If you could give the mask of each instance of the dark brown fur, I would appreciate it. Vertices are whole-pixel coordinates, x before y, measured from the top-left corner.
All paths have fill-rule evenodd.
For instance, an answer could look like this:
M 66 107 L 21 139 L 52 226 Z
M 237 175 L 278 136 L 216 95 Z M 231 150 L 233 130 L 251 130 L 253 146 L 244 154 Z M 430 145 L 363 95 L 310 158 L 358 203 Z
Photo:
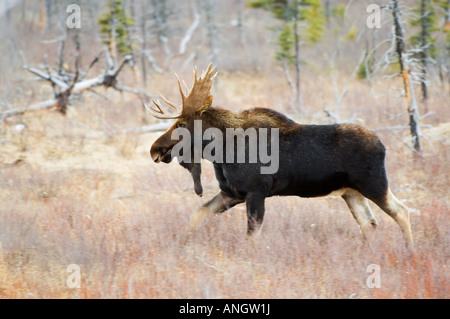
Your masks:
M 237 113 L 237 114 L 221 108 L 210 108 L 198 118 L 207 122 L 209 127 L 217 127 L 223 131 L 227 128 L 243 128 L 244 130 L 248 128 L 278 128 L 281 133 L 288 133 L 300 129 L 301 126 L 285 116 L 270 109 L 262 108 L 254 108 Z
M 394 218 L 398 223 L 412 245 L 412 238 L 409 226 L 409 215 L 406 208 L 402 207 L 389 190 L 385 167 L 385 147 L 374 133 L 360 126 L 352 124 L 318 125 L 302 125 L 273 110 L 261 108 L 256 108 L 236 113 L 219 108 L 210 108 L 205 111 L 198 112 L 191 116 L 178 119 L 173 126 L 152 145 L 151 156 L 157 162 L 162 161 L 167 163 L 171 161 L 170 150 L 178 142 L 170 139 L 171 131 L 181 124 L 193 133 L 194 120 L 202 120 L 203 131 L 210 127 L 219 128 L 225 134 L 226 128 L 279 128 L 279 170 L 273 174 L 261 174 L 262 163 L 213 163 L 216 177 L 221 190 L 217 196 L 203 206 L 199 213 L 194 214 L 192 224 L 196 224 L 200 217 L 206 215 L 205 210 L 212 214 L 222 212 L 237 204 L 246 202 L 247 208 L 249 234 L 260 228 L 264 217 L 264 198 L 272 196 L 289 196 L 312 197 L 325 196 L 337 190 L 342 190 L 342 195 L 362 229 L 367 224 L 376 225 L 375 220 L 365 200 L 370 199 Z M 204 147 L 210 141 L 204 141 Z

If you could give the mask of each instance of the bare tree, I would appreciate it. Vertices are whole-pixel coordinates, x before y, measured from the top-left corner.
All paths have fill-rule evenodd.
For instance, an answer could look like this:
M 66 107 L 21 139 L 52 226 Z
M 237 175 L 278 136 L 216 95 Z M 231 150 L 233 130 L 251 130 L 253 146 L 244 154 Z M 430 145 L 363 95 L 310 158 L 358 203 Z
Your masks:
M 206 18 L 206 24 L 208 41 L 210 50 L 209 55 L 210 62 L 211 61 L 217 62 L 217 43 L 216 45 L 217 37 L 217 27 L 215 23 L 214 9 L 214 1 L 210 0 L 203 0 L 203 7 L 205 12 Z
M 298 28 L 299 18 L 299 12 L 298 1 L 294 0 L 294 28 L 293 26 L 294 36 L 295 57 L 296 79 L 296 102 L 299 108 L 300 106 L 301 108 L 301 99 L 302 99 L 301 95 L 300 80 L 301 76 L 300 59 L 300 45 Z
M 155 10 L 154 11 L 154 15 L 155 25 L 157 29 L 157 38 L 160 45 L 163 49 L 165 54 L 170 57 L 172 54 L 171 50 L 168 44 L 169 30 L 168 22 L 169 20 L 169 15 L 166 0 L 152 0 L 153 5 Z
M 140 5 L 141 15 L 140 20 L 141 42 L 141 48 L 142 52 L 141 55 L 142 77 L 144 88 L 147 87 L 147 70 L 146 55 L 148 43 L 147 38 L 147 23 L 146 6 L 144 2 L 145 1 L 141 1 L 141 7 Z
M 429 23 L 427 23 L 427 16 L 431 13 L 428 12 L 426 4 L 427 0 L 421 0 L 420 13 L 421 25 L 420 42 L 421 48 L 420 53 L 421 75 L 420 79 L 422 94 L 422 100 L 426 101 L 428 97 L 427 87 L 426 83 L 427 77 L 427 62 L 428 58 L 429 44 L 427 40 L 429 36 Z
M 414 149 L 420 153 L 422 149 L 420 139 L 418 117 L 418 108 L 415 99 L 413 86 L 411 82 L 409 71 L 410 70 L 407 59 L 405 57 L 405 43 L 404 34 L 400 19 L 400 12 L 397 0 L 391 0 L 390 4 L 392 12 L 394 24 L 394 30 L 395 50 L 397 54 L 400 67 L 400 71 L 403 81 L 405 94 L 407 102 L 407 109 L 409 117 L 410 132 L 412 137 Z
M 338 85 L 335 74 L 335 60 L 337 53 L 337 49 L 333 54 L 330 60 L 330 73 L 333 86 L 334 90 L 335 100 L 333 111 L 325 107 L 324 111 L 327 115 L 329 117 L 336 123 L 342 122 L 339 114 L 340 106 L 343 101 L 349 90 L 349 86 L 351 82 L 355 77 L 359 68 L 359 67 L 364 60 L 367 54 L 367 51 L 364 51 L 345 85 L 343 89 L 339 91 Z M 353 119 L 345 121 L 350 123 Z
M 56 107 L 59 112 L 65 114 L 72 98 L 74 93 L 80 93 L 86 90 L 91 90 L 98 86 L 102 86 L 106 88 L 112 88 L 120 92 L 128 92 L 136 95 L 143 101 L 149 97 L 147 94 L 139 90 L 121 84 L 117 78 L 124 66 L 132 61 L 132 56 L 128 55 L 123 58 L 120 63 L 116 63 L 110 54 L 109 48 L 104 50 L 94 58 L 85 72 L 81 71 L 80 60 L 80 49 L 81 45 L 79 37 L 79 33 L 76 33 L 74 39 L 76 48 L 75 59 L 75 74 L 70 73 L 59 67 L 63 58 L 62 49 L 64 45 L 60 44 L 59 49 L 59 57 L 57 71 L 54 72 L 48 63 L 46 56 L 44 57 L 45 63 L 44 67 L 40 68 L 30 67 L 24 64 L 23 68 L 47 82 L 52 86 L 54 93 L 54 97 L 48 100 L 39 102 L 20 108 L 7 110 L 0 113 L 0 122 L 11 116 L 16 116 L 26 112 L 35 111 Z M 107 62 L 107 66 L 103 74 L 90 78 L 84 79 L 94 64 L 98 62 L 105 52 Z M 65 36 L 60 39 L 62 43 L 66 41 Z
M 53 21 L 53 11 L 52 0 L 45 0 L 45 4 L 46 20 L 46 28 L 47 30 L 51 30 L 52 29 Z

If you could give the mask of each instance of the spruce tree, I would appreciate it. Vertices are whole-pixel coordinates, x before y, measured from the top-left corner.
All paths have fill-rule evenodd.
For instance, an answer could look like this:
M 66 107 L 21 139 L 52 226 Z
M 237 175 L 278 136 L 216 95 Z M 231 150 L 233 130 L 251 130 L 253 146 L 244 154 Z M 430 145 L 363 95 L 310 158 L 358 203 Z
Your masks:
M 275 18 L 283 22 L 283 26 L 278 34 L 276 59 L 280 61 L 285 68 L 287 63 L 291 64 L 294 63 L 296 70 L 296 101 L 299 106 L 301 104 L 300 81 L 300 42 L 311 44 L 318 42 L 324 36 L 326 20 L 325 11 L 320 0 L 255 0 L 248 3 L 249 7 L 254 8 L 259 8 L 271 12 Z M 299 33 L 299 21 L 306 22 L 306 27 Z
M 134 25 L 134 19 L 127 14 L 123 2 L 120 0 L 114 0 L 108 3 L 109 10 L 102 15 L 98 20 L 98 24 L 100 25 L 100 31 L 102 35 L 102 42 L 110 47 L 110 51 L 114 56 L 113 50 L 123 54 L 131 53 L 133 49 L 129 31 L 130 26 Z
M 436 14 L 434 10 L 435 1 L 431 0 L 420 0 L 417 8 L 413 10 L 417 14 L 409 22 L 410 25 L 419 27 L 419 33 L 415 34 L 409 38 L 409 44 L 416 48 L 415 51 L 415 57 L 419 62 L 421 70 L 420 73 L 420 79 L 422 98 L 424 100 L 428 99 L 427 80 L 427 72 L 428 62 L 430 58 L 435 58 L 437 50 L 436 45 L 436 40 L 432 33 L 438 30 Z

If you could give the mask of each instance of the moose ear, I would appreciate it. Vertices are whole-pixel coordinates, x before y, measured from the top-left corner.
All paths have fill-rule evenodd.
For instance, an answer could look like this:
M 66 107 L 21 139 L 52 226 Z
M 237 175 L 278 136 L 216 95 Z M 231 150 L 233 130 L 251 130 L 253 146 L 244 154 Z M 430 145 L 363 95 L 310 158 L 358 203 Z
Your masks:
M 213 97 L 212 95 L 209 95 L 206 99 L 203 104 L 198 110 L 199 113 L 202 114 L 204 112 L 212 105 Z

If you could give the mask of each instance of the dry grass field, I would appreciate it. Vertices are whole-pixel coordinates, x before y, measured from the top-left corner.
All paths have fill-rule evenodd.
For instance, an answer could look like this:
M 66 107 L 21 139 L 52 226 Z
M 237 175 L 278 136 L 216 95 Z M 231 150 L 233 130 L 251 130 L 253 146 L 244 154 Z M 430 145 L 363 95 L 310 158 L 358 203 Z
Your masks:
M 332 16 L 321 43 L 301 45 L 301 82 L 303 105 L 301 111 L 292 107 L 293 95 L 280 64 L 274 59 L 277 36 L 274 30 L 282 25 L 270 13 L 245 7 L 246 1 L 209 1 L 216 6 L 212 21 L 207 21 L 204 1 L 176 1 L 178 11 L 169 6 L 167 29 L 158 29 L 154 5 L 162 1 L 123 1 L 134 6 L 137 24 L 147 16 L 147 48 L 164 72 L 158 73 L 147 63 L 147 85 L 139 86 L 128 64 L 118 76 L 121 83 L 155 96 L 161 91 L 169 100 L 180 101 L 174 71 L 190 85 L 194 64 L 203 69 L 210 61 L 209 23 L 216 23 L 216 52 L 219 75 L 212 90 L 214 105 L 237 111 L 253 107 L 268 107 L 284 113 L 300 123 L 334 123 L 323 109 L 332 110 L 348 82 L 348 91 L 339 107 L 339 120 L 355 122 L 375 131 L 387 148 L 386 166 L 392 192 L 410 208 L 415 253 L 407 251 L 398 225 L 371 202 L 378 226 L 372 239 L 365 242 L 343 198 L 304 199 L 293 197 L 266 198 L 266 213 L 262 233 L 254 242 L 246 238 L 247 222 L 244 203 L 204 221 L 183 247 L 180 242 L 191 213 L 219 191 L 211 163 L 202 162 L 203 198 L 195 195 L 190 174 L 174 161 L 170 164 L 154 164 L 149 155 L 150 146 L 162 132 L 136 133 L 129 129 L 159 122 L 144 111 L 140 100 L 134 95 L 98 87 L 72 96 L 71 105 L 65 117 L 53 109 L 26 113 L 0 122 L 0 298 L 376 298 L 450 298 L 450 111 L 448 74 L 440 80 L 436 64 L 431 65 L 427 111 L 420 101 L 418 84 L 415 89 L 421 114 L 429 113 L 421 122 L 423 153 L 421 158 L 414 156 L 408 130 L 393 130 L 385 128 L 409 125 L 405 98 L 391 96 L 401 93 L 402 83 L 399 77 L 385 78 L 381 72 L 373 77 L 373 83 L 351 76 L 364 49 L 377 47 L 376 59 L 382 60 L 392 34 L 389 11 L 383 10 L 381 30 L 366 29 L 367 1 L 328 0 L 334 9 L 341 9 L 342 17 Z M 0 3 L 0 112 L 22 107 L 55 97 L 52 87 L 23 68 L 23 63 L 44 70 L 46 60 L 56 73 L 61 27 L 67 18 L 66 1 L 12 1 Z M 81 68 L 84 72 L 103 48 L 97 18 L 107 11 L 107 1 L 79 1 L 82 10 L 81 49 Z M 202 19 L 187 45 L 186 53 L 177 55 L 183 38 L 194 20 L 194 3 Z M 74 73 L 75 53 L 73 38 L 68 34 L 63 68 Z M 106 58 L 104 54 L 85 77 L 90 78 L 105 72 Z M 379 267 L 379 288 L 370 288 L 371 264 Z M 72 287 L 70 264 L 79 266 L 79 287 Z M 131 30 L 137 47 L 143 46 L 140 25 Z M 404 15 L 405 33 L 409 38 L 413 30 Z M 169 58 L 163 47 L 164 40 L 173 54 Z M 402 7 L 416 5 L 417 1 L 405 0 Z M 390 65 L 384 73 L 394 73 L 396 65 Z M 15 6 L 9 11 L 4 10 L 7 3 Z M 168 31 L 167 38 L 155 36 Z M 136 69 L 141 69 L 139 56 Z M 439 45 L 444 37 L 440 32 Z
M 2 126 L 0 164 L 0 298 L 448 298 L 450 294 L 450 251 L 449 144 L 450 124 L 438 124 L 450 114 L 444 94 L 435 96 L 430 103 L 434 128 L 424 129 L 424 158 L 417 160 L 405 144 L 409 132 L 378 131 L 387 148 L 387 168 L 392 190 L 411 210 L 411 219 L 416 248 L 414 255 L 406 250 L 399 228 L 390 217 L 372 205 L 379 225 L 371 242 L 363 242 L 356 223 L 341 198 L 302 199 L 289 196 L 266 199 L 266 216 L 261 236 L 253 243 L 246 239 L 246 215 L 244 204 L 205 221 L 184 247 L 178 244 L 191 212 L 218 191 L 211 164 L 206 161 L 203 166 L 204 197 L 199 199 L 194 193 L 189 173 L 174 162 L 168 165 L 152 163 L 148 149 L 160 133 L 136 134 L 117 134 L 110 130 L 136 126 L 143 114 L 138 102 L 110 93 L 110 99 L 118 101 L 112 106 L 99 97 L 85 97 L 65 116 L 49 111 L 25 114 L 22 120 L 27 128 L 18 131 L 13 121 Z M 286 87 L 277 77 L 262 74 L 257 78 L 247 75 L 222 75 L 215 90 L 216 104 L 236 110 L 252 106 L 276 106 Z M 384 97 L 378 100 L 371 97 L 368 85 L 356 81 L 349 91 L 341 116 L 356 114 L 357 121 L 372 129 L 389 125 L 388 115 L 402 108 L 402 99 Z M 305 119 L 292 116 L 302 122 L 327 123 L 321 107 L 332 94 L 319 87 L 320 81 L 327 81 L 318 77 L 317 81 L 305 82 L 305 92 L 321 92 L 305 96 Z M 80 288 L 69 288 L 66 283 L 69 264 L 80 265 Z M 367 270 L 370 264 L 380 265 L 380 288 L 369 288 L 366 283 L 371 272 Z M 162 92 L 173 91 L 173 75 L 164 75 L 160 80 Z

